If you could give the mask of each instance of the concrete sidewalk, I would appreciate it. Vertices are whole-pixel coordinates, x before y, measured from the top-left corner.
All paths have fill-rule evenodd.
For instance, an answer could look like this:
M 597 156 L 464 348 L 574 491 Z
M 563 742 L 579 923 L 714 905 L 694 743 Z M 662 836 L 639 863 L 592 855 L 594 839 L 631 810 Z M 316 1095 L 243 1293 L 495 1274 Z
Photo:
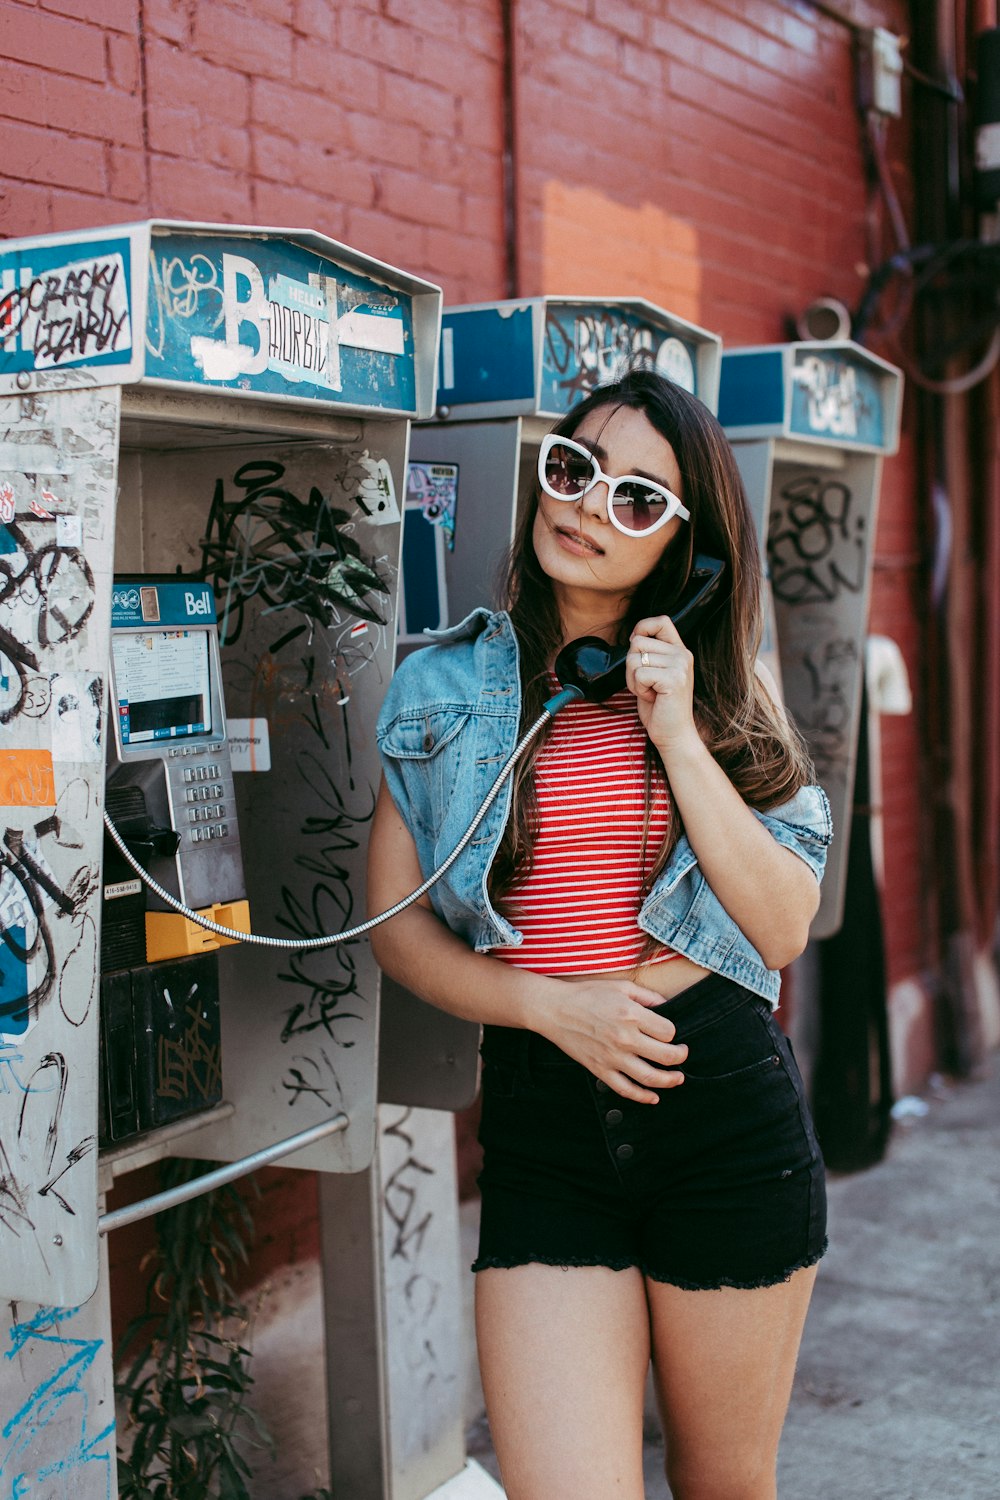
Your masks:
M 835 1178 L 830 1183 L 830 1250 L 822 1265 L 807 1327 L 779 1462 L 779 1490 L 783 1500 L 997 1500 L 1000 1487 L 1000 1059 L 995 1059 L 988 1077 L 937 1089 L 927 1100 L 928 1112 L 896 1123 L 886 1160 L 866 1172 Z M 668 1500 L 659 1436 L 650 1433 L 645 1450 L 647 1500 Z M 470 1427 L 469 1452 L 495 1477 L 497 1472 L 484 1419 Z

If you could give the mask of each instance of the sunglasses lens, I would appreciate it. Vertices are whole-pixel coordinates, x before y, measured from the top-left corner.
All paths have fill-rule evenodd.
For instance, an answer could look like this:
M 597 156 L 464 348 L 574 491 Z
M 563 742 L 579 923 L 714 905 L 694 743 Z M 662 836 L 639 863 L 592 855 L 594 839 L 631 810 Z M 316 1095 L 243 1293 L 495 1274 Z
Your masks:
M 617 486 L 612 501 L 615 519 L 628 530 L 639 533 L 648 530 L 664 515 L 668 505 L 667 499 L 661 492 L 639 482 L 629 482 Z
M 593 465 L 586 457 L 570 448 L 555 443 L 550 449 L 545 459 L 544 472 L 545 483 L 551 491 L 566 499 L 575 499 L 582 495 L 594 477 Z

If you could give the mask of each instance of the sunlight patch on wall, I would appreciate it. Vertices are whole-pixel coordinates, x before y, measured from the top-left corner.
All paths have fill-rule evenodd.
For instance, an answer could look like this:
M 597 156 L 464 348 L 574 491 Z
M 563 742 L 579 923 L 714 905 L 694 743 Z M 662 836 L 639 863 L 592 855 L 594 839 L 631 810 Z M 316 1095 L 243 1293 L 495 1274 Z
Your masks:
M 700 324 L 702 276 L 696 231 L 690 224 L 647 202 L 632 208 L 591 188 L 571 187 L 554 179 L 545 185 L 542 201 L 540 290 L 558 296 L 640 296 L 687 320 Z

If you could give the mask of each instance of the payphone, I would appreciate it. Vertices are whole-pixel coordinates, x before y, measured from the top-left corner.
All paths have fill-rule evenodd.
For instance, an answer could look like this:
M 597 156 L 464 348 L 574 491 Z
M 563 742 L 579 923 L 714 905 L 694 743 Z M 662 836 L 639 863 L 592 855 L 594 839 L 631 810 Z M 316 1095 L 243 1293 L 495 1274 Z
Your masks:
M 552 424 L 594 389 L 635 367 L 655 369 L 700 398 L 714 413 L 718 399 L 721 338 L 640 298 L 597 299 L 545 297 L 446 308 L 443 315 L 436 420 L 415 425 L 411 439 L 399 611 L 401 656 L 428 643 L 422 631 L 456 623 L 473 609 L 496 599 L 499 574 L 515 531 L 519 500 L 533 480 L 539 445 Z M 380 1099 L 461 1108 L 471 1103 L 477 1088 L 478 1027 L 424 1006 L 394 981 L 383 977 Z
M 314 233 L 157 221 L 7 242 L 0 248 L 0 806 L 0 1288 L 7 1310 L 0 1323 L 8 1411 L 27 1411 L 52 1374 L 52 1319 L 62 1317 L 89 1351 L 78 1381 L 85 1411 L 112 1409 L 105 1232 L 122 1220 L 101 1210 L 115 1176 L 170 1153 L 234 1165 L 281 1159 L 325 1172 L 361 1172 L 371 1162 L 376 1138 L 377 970 L 364 944 L 306 956 L 224 943 L 136 888 L 133 870 L 102 858 L 105 803 L 140 862 L 193 910 L 296 939 L 349 926 L 363 891 L 365 835 L 377 784 L 374 720 L 392 667 L 401 519 L 410 419 L 432 414 L 441 299 L 437 287 Z M 0 1480 L 26 1490 L 33 1474 L 79 1470 L 81 1500 L 113 1493 L 114 1427 L 75 1433 L 55 1414 L 0 1451 Z M 99 1127 L 98 1057 L 105 1048 L 104 1120 Z
M 248 931 L 250 924 L 223 697 L 215 599 L 211 587 L 197 579 L 160 581 L 141 577 L 115 577 L 112 593 L 108 752 L 105 809 L 138 864 L 182 904 L 230 929 Z M 232 942 L 171 909 L 126 861 L 113 841 L 105 840 L 101 932 L 101 1043 L 99 1139 L 104 1147 L 217 1105 L 223 1098 L 217 948 Z
M 400 606 L 400 649 L 403 654 L 424 642 L 422 631 L 456 622 L 474 608 L 496 597 L 497 575 L 513 537 L 519 497 L 533 475 L 538 446 L 551 425 L 595 388 L 638 366 L 657 370 L 700 398 L 714 412 L 718 400 L 721 338 L 640 298 L 596 299 L 540 297 L 444 309 L 436 421 L 416 425 L 412 434 Z
M 112 591 L 109 760 L 106 802 L 148 821 L 148 869 L 185 904 L 225 925 L 250 930 L 223 696 L 215 601 L 211 587 L 197 580 L 160 582 L 120 576 Z M 176 913 L 157 910 L 153 894 L 145 918 L 146 958 L 151 961 L 182 956 L 221 939 Z
M 851 341 L 808 342 L 727 350 L 722 361 L 719 416 L 734 449 L 768 561 L 785 700 L 812 753 L 818 778 L 830 798 L 835 835 L 822 887 L 821 904 L 810 933 L 815 939 L 832 935 L 841 923 L 869 601 L 882 459 L 898 447 L 902 383 L 900 370 Z

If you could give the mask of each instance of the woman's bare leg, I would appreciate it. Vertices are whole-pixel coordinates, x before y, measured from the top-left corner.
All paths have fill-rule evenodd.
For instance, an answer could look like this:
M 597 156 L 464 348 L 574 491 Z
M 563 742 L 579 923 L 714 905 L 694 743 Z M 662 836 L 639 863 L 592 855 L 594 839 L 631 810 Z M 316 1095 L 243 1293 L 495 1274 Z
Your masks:
M 796 1272 L 789 1281 L 768 1288 L 689 1291 L 647 1280 L 652 1331 L 654 1372 L 667 1441 L 667 1474 L 674 1500 L 775 1500 L 777 1450 L 790 1396 L 798 1350 L 816 1272 L 814 1266 Z
M 642 1423 L 644 1386 L 649 1359 L 649 1314 L 643 1278 L 637 1269 L 614 1271 L 601 1267 L 563 1268 L 533 1264 L 513 1268 L 483 1270 L 476 1275 L 476 1306 L 479 1359 L 492 1438 L 508 1500 L 643 1500 Z

